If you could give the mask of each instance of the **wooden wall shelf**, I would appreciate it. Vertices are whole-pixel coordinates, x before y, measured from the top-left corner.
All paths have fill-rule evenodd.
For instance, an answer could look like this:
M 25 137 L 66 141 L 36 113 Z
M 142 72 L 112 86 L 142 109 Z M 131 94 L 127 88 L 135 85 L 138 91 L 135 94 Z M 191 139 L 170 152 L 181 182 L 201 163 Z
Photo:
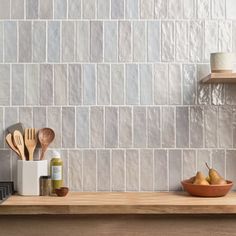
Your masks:
M 212 73 L 208 75 L 201 80 L 201 83 L 236 83 L 236 73 Z

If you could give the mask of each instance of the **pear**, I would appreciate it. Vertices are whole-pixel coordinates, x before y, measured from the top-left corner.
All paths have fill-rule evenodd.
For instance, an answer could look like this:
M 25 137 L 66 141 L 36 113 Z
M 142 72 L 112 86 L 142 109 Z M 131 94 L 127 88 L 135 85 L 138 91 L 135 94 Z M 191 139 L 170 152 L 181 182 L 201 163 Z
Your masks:
M 209 170 L 209 172 L 210 184 L 215 185 L 222 185 L 227 184 L 227 183 L 223 177 L 221 177 L 221 175 L 214 169 L 209 167 L 207 163 L 205 163 L 207 167 Z
M 187 180 L 188 182 L 193 183 L 195 180 L 196 176 L 193 176 Z
M 193 184 L 200 185 L 209 185 L 208 180 L 207 182 L 206 178 L 202 172 L 197 172 L 195 179 L 193 183 Z

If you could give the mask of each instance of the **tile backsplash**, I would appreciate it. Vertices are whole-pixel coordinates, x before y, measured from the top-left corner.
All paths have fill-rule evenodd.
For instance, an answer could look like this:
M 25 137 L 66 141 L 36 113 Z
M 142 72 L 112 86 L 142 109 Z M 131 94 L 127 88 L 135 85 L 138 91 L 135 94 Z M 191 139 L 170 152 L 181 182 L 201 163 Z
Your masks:
M 27 127 L 52 127 L 56 133 L 56 138 L 52 148 L 60 149 L 65 165 L 64 172 L 65 184 L 75 191 L 164 191 L 180 189 L 180 180 L 192 176 L 198 169 L 206 173 L 205 161 L 216 168 L 227 178 L 236 181 L 236 85 L 206 85 L 198 82 L 209 73 L 209 56 L 212 51 L 236 51 L 236 0 L 0 0 L 0 173 L 0 180 L 15 180 L 16 158 L 4 142 L 4 133 L 6 128 L 19 120 Z M 47 156 L 51 155 L 50 149 Z

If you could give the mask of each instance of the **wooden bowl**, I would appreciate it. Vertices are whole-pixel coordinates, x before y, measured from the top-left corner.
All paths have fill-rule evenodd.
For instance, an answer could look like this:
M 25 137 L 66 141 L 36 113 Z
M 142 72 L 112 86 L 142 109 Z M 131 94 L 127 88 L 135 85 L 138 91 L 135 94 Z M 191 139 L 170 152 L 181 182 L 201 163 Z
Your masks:
M 66 196 L 68 194 L 69 190 L 69 188 L 67 187 L 60 187 L 62 188 L 55 189 L 55 191 L 57 195 L 57 196 L 62 197 Z
M 227 184 L 221 185 L 199 185 L 193 184 L 188 180 L 183 180 L 181 183 L 183 187 L 183 189 L 191 195 L 193 196 L 204 197 L 220 197 L 224 196 L 229 192 L 233 185 L 232 181 L 226 180 L 227 182 Z

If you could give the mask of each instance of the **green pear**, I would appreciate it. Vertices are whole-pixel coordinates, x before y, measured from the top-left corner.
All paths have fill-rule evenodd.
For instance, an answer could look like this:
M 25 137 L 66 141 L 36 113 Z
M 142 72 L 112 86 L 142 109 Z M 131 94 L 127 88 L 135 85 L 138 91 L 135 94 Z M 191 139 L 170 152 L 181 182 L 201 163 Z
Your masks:
M 206 178 L 202 172 L 197 172 L 195 179 L 193 183 L 193 184 L 200 185 L 209 185 L 208 180 L 207 182 Z
M 222 185 L 227 184 L 227 183 L 223 177 L 214 169 L 209 167 L 207 163 L 205 163 L 208 169 L 209 169 L 209 173 L 210 183 L 212 185 Z

